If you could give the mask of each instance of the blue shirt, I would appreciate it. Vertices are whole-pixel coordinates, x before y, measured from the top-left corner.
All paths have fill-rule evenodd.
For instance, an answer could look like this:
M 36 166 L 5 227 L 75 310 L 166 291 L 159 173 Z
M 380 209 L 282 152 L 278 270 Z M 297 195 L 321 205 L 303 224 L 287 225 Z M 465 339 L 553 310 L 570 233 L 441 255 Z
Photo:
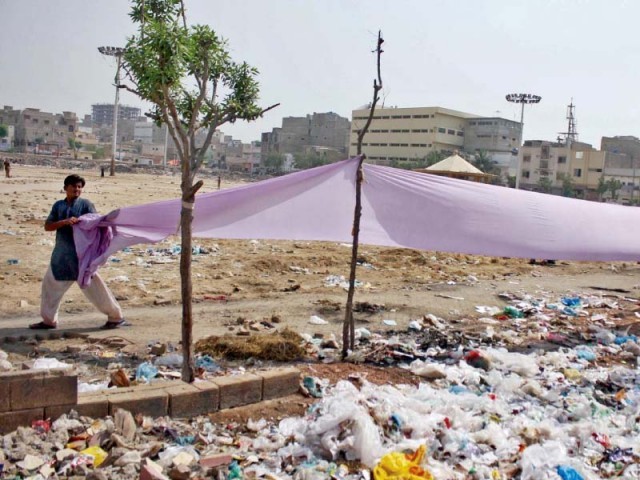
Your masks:
M 59 281 L 77 281 L 79 273 L 79 264 L 74 242 L 72 226 L 65 226 L 56 230 L 56 243 L 51 258 L 51 267 L 54 278 Z M 46 222 L 55 222 L 73 217 L 77 217 L 89 213 L 97 213 L 94 205 L 88 200 L 81 198 L 75 199 L 71 204 L 67 203 L 66 199 L 57 201 L 54 204 Z

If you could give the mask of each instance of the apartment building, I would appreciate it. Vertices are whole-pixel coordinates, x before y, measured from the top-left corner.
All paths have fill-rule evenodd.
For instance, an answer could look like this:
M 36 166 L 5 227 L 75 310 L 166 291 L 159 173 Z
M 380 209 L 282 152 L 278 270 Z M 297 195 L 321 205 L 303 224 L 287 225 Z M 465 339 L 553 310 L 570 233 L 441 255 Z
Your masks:
M 94 126 L 111 125 L 113 124 L 113 114 L 114 104 L 104 103 L 92 104 L 92 121 Z M 141 115 L 141 109 L 139 108 L 125 105 L 118 105 L 118 120 L 129 120 L 136 121 Z
M 519 153 L 520 171 L 520 187 L 524 189 L 539 190 L 545 177 L 550 181 L 551 193 L 562 193 L 564 181 L 568 178 L 572 184 L 576 197 L 595 200 L 599 197 L 597 192 L 598 184 L 604 173 L 608 159 L 614 158 L 609 152 L 597 150 L 587 143 L 575 142 L 569 145 L 564 142 L 553 142 L 538 140 L 525 141 Z
M 292 154 L 300 154 L 321 149 L 335 151 L 345 158 L 347 154 L 350 125 L 349 120 L 333 112 L 315 113 L 301 117 L 283 117 L 282 126 L 273 128 L 271 132 L 262 133 L 262 155 L 266 157 L 269 153 Z
M 23 110 L 16 110 L 9 106 L 5 106 L 0 112 L 0 123 L 14 126 L 14 146 L 20 151 L 26 151 L 37 147 L 40 151 L 60 153 L 61 149 L 66 149 L 69 138 L 73 138 L 77 131 L 78 118 L 74 112 L 65 112 L 58 114 L 43 112 L 35 108 L 27 108 Z
M 364 139 L 362 150 L 368 160 L 375 163 L 390 164 L 396 161 L 415 161 L 423 159 L 432 151 L 440 151 L 452 154 L 456 151 L 465 149 L 465 130 L 468 120 L 480 118 L 478 115 L 439 107 L 423 107 L 401 108 L 389 107 L 387 108 L 376 108 L 371 125 Z M 369 115 L 369 108 L 353 110 L 349 147 L 349 156 L 357 154 L 357 135 L 359 130 L 363 128 Z
M 486 151 L 502 170 L 506 170 L 510 165 L 520 146 L 520 141 L 522 133 L 522 124 L 519 122 L 498 117 L 480 117 L 467 120 L 464 132 L 464 151 L 470 154 L 480 151 Z

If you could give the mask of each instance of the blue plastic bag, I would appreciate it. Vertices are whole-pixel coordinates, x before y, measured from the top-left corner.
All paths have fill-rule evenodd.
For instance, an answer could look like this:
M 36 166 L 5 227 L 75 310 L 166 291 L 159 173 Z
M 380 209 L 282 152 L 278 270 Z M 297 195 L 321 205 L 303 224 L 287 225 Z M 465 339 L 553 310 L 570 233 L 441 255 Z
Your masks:
M 573 468 L 569 466 L 565 466 L 561 465 L 556 468 L 558 475 L 564 480 L 584 480 L 583 476 Z

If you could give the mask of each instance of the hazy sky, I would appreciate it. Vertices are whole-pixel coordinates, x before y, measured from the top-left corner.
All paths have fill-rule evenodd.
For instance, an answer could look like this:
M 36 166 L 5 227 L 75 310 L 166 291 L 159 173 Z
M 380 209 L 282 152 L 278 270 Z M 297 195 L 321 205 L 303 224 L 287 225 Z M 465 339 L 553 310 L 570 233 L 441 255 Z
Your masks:
M 260 139 L 260 133 L 280 124 L 283 116 L 302 116 L 308 113 L 331 111 L 350 118 L 352 110 L 369 102 L 375 70 L 373 53 L 377 30 L 381 28 L 385 41 L 382 68 L 386 106 L 440 106 L 488 116 L 497 114 L 518 121 L 520 107 L 506 103 L 505 94 L 515 91 L 542 95 L 542 102 L 525 110 L 525 138 L 553 139 L 566 128 L 566 104 L 575 99 L 579 139 L 599 146 L 601 135 L 640 135 L 640 68 L 640 37 L 638 31 L 640 2 L 616 0 L 248 0 L 186 0 L 189 22 L 209 24 L 229 41 L 234 59 L 247 61 L 259 69 L 262 105 L 280 102 L 281 106 L 253 123 L 238 123 L 221 129 L 245 141 Z M 123 46 L 132 31 L 128 0 L 0 0 L 0 104 L 17 108 L 34 107 L 56 112 L 71 110 L 82 116 L 91 112 L 91 103 L 113 102 L 115 59 L 98 54 L 98 45 Z M 133 95 L 123 91 L 122 104 L 142 105 Z

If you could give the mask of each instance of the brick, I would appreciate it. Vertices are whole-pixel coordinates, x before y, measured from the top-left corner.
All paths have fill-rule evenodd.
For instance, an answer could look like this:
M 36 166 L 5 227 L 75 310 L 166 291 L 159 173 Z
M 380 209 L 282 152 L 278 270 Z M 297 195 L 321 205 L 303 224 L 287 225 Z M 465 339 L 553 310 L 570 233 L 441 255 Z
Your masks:
M 58 418 L 63 414 L 66 414 L 73 410 L 77 412 L 81 416 L 89 417 L 94 419 L 106 417 L 109 413 L 108 402 L 107 396 L 98 396 L 84 397 L 81 393 L 78 398 L 78 403 L 76 404 L 53 406 L 49 406 L 45 407 L 45 418 L 50 418 L 54 420 Z
M 173 382 L 178 384 L 164 389 L 169 395 L 169 416 L 177 418 L 187 418 L 203 414 L 217 411 L 219 406 L 219 388 L 214 384 L 209 384 L 209 388 L 199 388 L 194 385 L 178 382 Z
M 9 381 L 0 381 L 0 413 L 5 412 L 10 410 L 10 392 L 11 390 Z
M 256 375 L 250 374 L 244 374 L 244 375 L 215 378 L 213 381 L 220 389 L 220 409 L 228 408 L 255 403 L 261 401 L 262 393 L 262 378 Z
M 292 367 L 275 369 L 258 373 L 263 379 L 263 389 L 262 400 L 269 400 L 282 397 L 296 393 L 299 389 L 300 379 L 300 371 Z
M 77 400 L 77 376 L 67 370 L 33 371 L 26 370 L 22 372 L 10 381 L 11 410 L 22 410 L 53 405 L 60 405 L 75 404 Z
M 19 410 L 0 414 L 0 434 L 6 434 L 12 432 L 21 426 L 31 426 L 32 422 L 36 420 L 40 420 L 44 419 L 44 408 L 34 408 L 36 409 Z
M 149 390 L 141 389 L 141 390 L 128 393 L 121 393 L 112 395 L 108 395 L 109 413 L 112 416 L 119 407 L 134 414 L 142 414 L 147 416 L 156 417 L 167 415 L 168 409 L 168 394 L 161 390 Z

